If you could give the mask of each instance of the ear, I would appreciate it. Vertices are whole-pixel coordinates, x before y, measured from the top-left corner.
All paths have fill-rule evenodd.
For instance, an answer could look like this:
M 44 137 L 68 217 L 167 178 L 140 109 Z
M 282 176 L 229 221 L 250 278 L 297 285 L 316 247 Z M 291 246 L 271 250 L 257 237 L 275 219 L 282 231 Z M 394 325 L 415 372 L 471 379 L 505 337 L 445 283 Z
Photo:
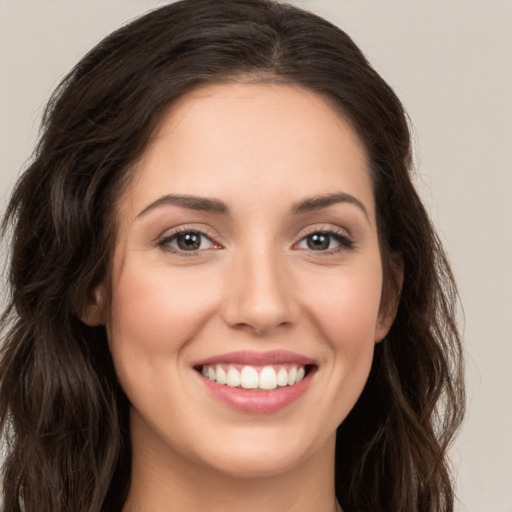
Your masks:
M 91 289 L 87 297 L 85 305 L 80 316 L 81 321 L 88 326 L 92 327 L 104 324 L 104 288 L 103 283 Z
M 389 291 L 385 291 L 382 296 L 379 314 L 375 334 L 375 343 L 382 341 L 389 331 L 397 314 L 403 284 L 404 276 L 403 259 L 397 254 L 392 255 L 390 264 L 392 275 L 389 280 Z

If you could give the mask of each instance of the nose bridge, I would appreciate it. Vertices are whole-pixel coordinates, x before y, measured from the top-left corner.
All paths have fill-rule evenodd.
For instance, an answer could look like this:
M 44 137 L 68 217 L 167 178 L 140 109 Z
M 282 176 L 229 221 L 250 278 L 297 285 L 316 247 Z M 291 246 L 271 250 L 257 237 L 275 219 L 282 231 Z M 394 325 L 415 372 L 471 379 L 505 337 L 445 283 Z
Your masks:
M 251 246 L 235 255 L 229 270 L 228 285 L 226 289 L 224 313 L 227 323 L 233 326 L 244 326 L 251 329 L 258 334 L 262 334 L 278 326 L 294 322 L 294 311 L 293 288 L 290 276 L 283 257 L 271 244 L 257 247 Z

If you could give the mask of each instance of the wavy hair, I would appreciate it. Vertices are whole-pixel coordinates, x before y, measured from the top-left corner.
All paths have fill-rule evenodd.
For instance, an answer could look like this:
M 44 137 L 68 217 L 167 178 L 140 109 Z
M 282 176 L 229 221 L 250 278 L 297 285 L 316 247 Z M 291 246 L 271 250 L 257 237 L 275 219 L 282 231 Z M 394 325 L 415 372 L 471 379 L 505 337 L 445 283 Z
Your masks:
M 385 279 L 384 298 L 401 293 L 396 319 L 384 342 L 377 344 L 369 380 L 357 404 L 338 430 L 336 450 L 336 494 L 345 512 L 452 512 L 454 495 L 446 450 L 460 423 L 464 408 L 461 341 L 455 320 L 457 292 L 447 258 L 411 180 L 411 149 L 407 116 L 399 100 L 347 34 L 322 18 L 295 7 L 270 0 L 183 0 L 154 10 L 112 33 L 88 53 L 64 79 L 51 98 L 44 113 L 40 138 L 32 159 L 17 184 L 4 217 L 3 232 L 10 245 L 9 301 L 1 320 L 3 343 L 0 356 L 0 426 L 4 434 L 6 457 L 3 469 L 3 511 L 120 512 L 130 484 L 131 461 L 127 399 L 117 382 L 104 327 L 86 327 L 78 317 L 93 286 L 108 279 L 116 230 L 114 204 L 170 103 L 199 84 L 245 79 L 296 84 L 325 96 L 353 126 L 366 148 L 373 182 Z M 400 292 L 392 279 L 391 265 L 398 257 L 405 276 Z

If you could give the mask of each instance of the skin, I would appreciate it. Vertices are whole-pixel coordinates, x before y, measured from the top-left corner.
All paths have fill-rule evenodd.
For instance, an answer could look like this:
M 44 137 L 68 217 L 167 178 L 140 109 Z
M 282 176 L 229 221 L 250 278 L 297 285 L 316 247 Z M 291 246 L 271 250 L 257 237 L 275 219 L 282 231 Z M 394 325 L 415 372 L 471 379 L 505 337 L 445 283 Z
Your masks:
M 110 315 L 106 320 L 117 375 L 132 405 L 133 478 L 125 511 L 167 512 L 204 510 L 285 511 L 334 511 L 334 452 L 336 429 L 356 403 L 369 374 L 375 344 L 386 335 L 394 316 L 381 304 L 382 268 L 375 217 L 375 204 L 364 147 L 351 127 L 322 96 L 299 87 L 281 84 L 229 83 L 203 86 L 185 95 L 171 107 L 118 203 L 119 228 L 114 255 Z M 305 394 L 282 410 L 269 414 L 251 414 L 234 410 L 208 393 L 192 363 L 201 359 L 238 350 L 268 351 L 276 349 L 290 350 L 314 359 L 318 367 Z M 174 204 L 151 205 L 167 193 L 212 198 L 225 204 L 231 214 L 200 211 Z M 342 201 L 313 211 L 293 212 L 293 206 L 306 199 L 335 193 L 348 194 L 360 203 Z M 174 229 L 203 230 L 208 236 L 197 251 L 181 252 L 172 236 Z M 352 242 L 351 248 L 331 237 L 329 249 L 309 249 L 310 233 L 333 230 Z M 104 285 L 97 287 L 83 321 L 91 325 L 103 322 Z

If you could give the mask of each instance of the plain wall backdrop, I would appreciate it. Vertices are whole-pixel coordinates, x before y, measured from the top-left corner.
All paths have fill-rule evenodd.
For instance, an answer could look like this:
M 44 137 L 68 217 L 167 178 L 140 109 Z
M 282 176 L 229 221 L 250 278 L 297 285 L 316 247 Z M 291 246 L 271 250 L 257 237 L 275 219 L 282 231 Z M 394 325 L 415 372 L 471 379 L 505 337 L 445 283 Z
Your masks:
M 417 183 L 448 250 L 458 281 L 465 312 L 465 334 L 467 357 L 468 413 L 462 432 L 451 451 L 458 482 L 459 512 L 512 512 L 512 252 L 512 6 L 511 0 L 295 0 L 297 4 L 326 17 L 351 35 L 405 104 L 414 125 Z M 0 0 L 0 208 L 4 207 L 15 180 L 34 147 L 42 109 L 52 90 L 82 55 L 103 37 L 126 21 L 166 2 L 154 0 L 88 0 L 80 3 L 70 0 Z

